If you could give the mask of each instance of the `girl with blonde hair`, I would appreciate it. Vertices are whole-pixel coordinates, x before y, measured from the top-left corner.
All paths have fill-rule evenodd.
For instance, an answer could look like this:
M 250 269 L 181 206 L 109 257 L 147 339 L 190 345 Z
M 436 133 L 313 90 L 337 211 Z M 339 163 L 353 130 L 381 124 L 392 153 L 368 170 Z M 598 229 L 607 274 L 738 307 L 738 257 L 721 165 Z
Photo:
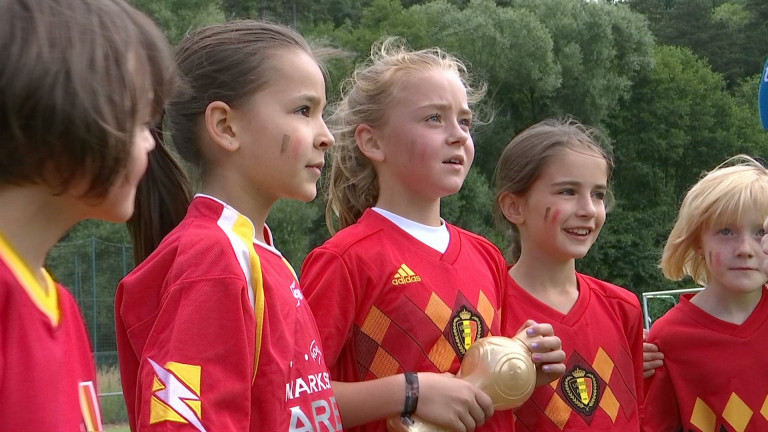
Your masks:
M 768 374 L 765 370 L 766 344 L 768 337 L 768 298 L 765 285 L 768 278 L 764 270 L 768 257 L 760 245 L 766 234 L 762 223 L 768 215 L 768 170 L 750 156 L 740 155 L 729 159 L 708 173 L 688 191 L 681 205 L 678 217 L 665 245 L 660 267 L 667 278 L 674 280 L 690 277 L 705 288 L 694 295 L 683 295 L 678 304 L 655 322 L 650 329 L 649 341 L 656 344 L 664 355 L 664 364 L 646 383 L 646 412 L 645 431 L 684 430 L 736 430 L 748 432 L 768 430 L 768 416 L 764 415 L 768 393 Z
M 370 60 L 359 66 L 345 85 L 341 100 L 330 119 L 338 145 L 333 149 L 329 196 L 326 215 L 330 230 L 341 228 L 330 240 L 310 253 L 302 268 L 302 286 L 318 322 L 332 376 L 338 381 L 364 383 L 354 387 L 359 394 L 372 394 L 369 411 L 351 411 L 339 404 L 347 428 L 377 418 L 417 415 L 427 421 L 458 431 L 475 430 L 510 430 L 512 418 L 495 414 L 489 396 L 473 386 L 446 373 L 457 373 L 465 351 L 480 337 L 502 334 L 500 307 L 506 275 L 505 263 L 498 249 L 486 239 L 445 222 L 440 216 L 441 198 L 459 192 L 474 159 L 475 149 L 470 131 L 473 123 L 472 105 L 481 99 L 485 87 L 471 85 L 464 63 L 439 48 L 411 51 L 396 39 L 387 39 L 373 46 Z M 536 343 L 534 359 L 543 364 L 563 361 L 560 344 L 548 325 L 529 323 L 528 334 L 546 336 Z M 557 364 L 543 365 L 542 381 L 549 381 L 561 371 Z M 382 420 L 351 430 L 384 431 L 386 423 Z M 335 387 L 340 401 L 344 396 L 341 387 Z

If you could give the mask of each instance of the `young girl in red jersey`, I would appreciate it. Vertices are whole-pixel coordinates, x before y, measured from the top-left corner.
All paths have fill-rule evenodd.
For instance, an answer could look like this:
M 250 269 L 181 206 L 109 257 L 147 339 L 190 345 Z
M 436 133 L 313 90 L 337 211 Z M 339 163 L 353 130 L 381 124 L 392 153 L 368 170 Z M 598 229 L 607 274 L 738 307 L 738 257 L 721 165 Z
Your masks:
M 332 119 L 338 141 L 334 148 L 327 216 L 331 230 L 336 216 L 342 229 L 323 245 L 310 253 L 302 267 L 303 291 L 316 316 L 333 380 L 358 384 L 335 389 L 340 401 L 350 394 L 375 395 L 353 410 L 340 403 L 342 417 L 347 428 L 375 419 L 414 414 L 430 422 L 460 431 L 472 430 L 490 418 L 493 409 L 489 396 L 475 387 L 444 372 L 457 373 L 465 352 L 478 337 L 501 334 L 499 307 L 507 270 L 499 250 L 485 239 L 442 221 L 440 214 L 440 198 L 458 192 L 474 159 L 474 146 L 470 132 L 473 117 L 469 105 L 479 100 L 483 91 L 469 85 L 463 64 L 438 48 L 411 52 L 391 38 L 373 47 L 371 60 L 359 67 L 350 80 Z M 563 355 L 549 325 L 533 325 L 530 334 L 547 336 L 535 348 L 534 358 L 541 362 L 563 361 Z M 510 430 L 512 424 L 495 415 L 482 430 Z M 384 419 L 351 430 L 386 431 Z M 543 369 L 557 376 L 559 365 L 546 365 Z
M 0 3 L 0 213 L 0 432 L 38 431 L 54 432 L 101 431 L 94 360 L 83 319 L 71 293 L 53 281 L 43 266 L 49 249 L 75 224 L 90 217 L 119 223 L 128 219 L 133 211 L 135 190 L 147 164 L 147 156 L 154 144 L 148 128 L 174 81 L 171 47 L 151 20 L 121 0 L 5 0 Z
M 688 275 L 705 288 L 692 296 L 683 296 L 678 304 L 655 322 L 650 330 L 649 341 L 657 344 L 665 356 L 664 364 L 646 384 L 646 418 L 643 428 L 647 432 L 682 430 L 759 432 L 768 430 L 768 373 L 765 369 L 766 345 L 768 338 L 768 297 L 765 285 L 768 278 L 763 268 L 768 258 L 760 246 L 765 234 L 763 222 L 768 214 L 768 170 L 751 158 L 741 155 L 730 159 L 710 172 L 688 191 L 682 203 L 677 220 L 668 238 L 661 260 L 661 268 L 667 278 L 677 281 Z
M 146 259 L 119 284 L 116 300 L 117 342 L 124 392 L 132 431 L 338 431 L 342 429 L 317 328 L 294 272 L 275 246 L 265 221 L 272 205 L 281 197 L 307 201 L 314 198 L 326 151 L 335 142 L 321 116 L 326 103 L 324 76 L 313 52 L 301 36 L 287 27 L 255 21 L 236 21 L 200 29 L 189 34 L 178 46 L 177 61 L 185 86 L 171 98 L 165 110 L 175 148 L 190 165 L 200 171 L 202 192 L 187 202 L 182 174 L 167 151 L 155 154 L 140 199 L 140 211 L 132 224 L 140 259 Z M 165 229 L 179 223 L 167 236 Z M 176 220 L 187 209 L 182 221 Z
M 613 165 L 611 159 L 598 144 L 593 130 L 571 120 L 547 120 L 525 129 L 507 145 L 498 162 L 495 175 L 497 194 L 493 212 L 499 224 L 506 226 L 512 240 L 511 257 L 514 264 L 509 270 L 510 279 L 503 307 L 506 331 L 518 326 L 530 315 L 539 322 L 551 322 L 567 356 L 565 373 L 556 383 L 535 390 L 533 396 L 516 413 L 517 431 L 638 431 L 640 427 L 643 390 L 642 315 L 638 299 L 627 290 L 577 272 L 574 261 L 584 256 L 597 238 L 606 218 L 606 199 Z

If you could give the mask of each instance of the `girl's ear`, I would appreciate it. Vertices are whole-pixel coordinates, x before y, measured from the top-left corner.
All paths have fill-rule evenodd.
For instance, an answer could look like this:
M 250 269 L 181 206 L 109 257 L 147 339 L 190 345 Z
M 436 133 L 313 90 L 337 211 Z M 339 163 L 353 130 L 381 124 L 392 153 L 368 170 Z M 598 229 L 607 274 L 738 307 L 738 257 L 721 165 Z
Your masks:
M 359 124 L 355 130 L 355 140 L 358 147 L 363 154 L 365 156 L 372 161 L 379 162 L 383 162 L 385 158 L 384 153 L 373 127 L 367 124 Z
M 702 246 L 701 248 L 701 244 L 697 242 L 697 243 L 693 245 L 693 249 L 696 255 L 702 259 L 706 261 L 706 258 Z
M 521 225 L 524 221 L 523 211 L 521 211 L 522 199 L 517 195 L 510 192 L 503 192 L 499 198 L 500 209 L 508 221 L 516 225 Z
M 226 103 L 219 101 L 214 101 L 207 106 L 204 115 L 204 121 L 206 130 L 212 142 L 223 150 L 232 152 L 237 150 L 240 146 L 234 125 L 235 113 L 233 109 Z

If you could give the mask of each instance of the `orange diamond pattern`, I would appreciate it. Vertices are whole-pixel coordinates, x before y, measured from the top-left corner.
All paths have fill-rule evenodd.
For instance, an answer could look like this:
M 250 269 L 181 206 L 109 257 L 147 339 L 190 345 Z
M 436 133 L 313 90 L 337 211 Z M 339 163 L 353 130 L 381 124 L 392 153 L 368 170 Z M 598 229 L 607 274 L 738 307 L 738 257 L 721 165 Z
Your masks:
M 568 420 L 572 410 L 565 401 L 564 402 L 556 392 L 550 399 L 544 412 L 559 429 L 563 430 Z
M 736 393 L 732 393 L 722 415 L 724 419 L 729 422 L 736 432 L 744 432 L 748 424 L 754 413 L 748 406 Z
M 448 371 L 456 355 L 451 344 L 443 337 L 441 336 L 429 352 L 428 357 L 441 372 L 445 372 Z
M 704 402 L 699 398 L 697 398 L 694 407 L 691 418 L 691 423 L 703 432 L 715 432 L 716 416 L 712 409 Z
M 595 360 L 593 361 L 592 366 L 595 370 L 606 383 L 610 381 L 610 378 L 614 368 L 614 363 L 613 361 L 604 350 L 603 350 L 601 346 L 595 356 Z
M 382 377 L 394 375 L 398 372 L 398 364 L 393 357 L 389 355 L 386 351 L 379 347 L 373 360 L 371 365 L 370 370 L 376 377 Z
M 553 381 L 548 385 L 553 388 L 551 389 L 556 390 L 560 382 L 560 378 L 557 379 Z
M 606 387 L 605 391 L 600 401 L 599 406 L 610 416 L 611 420 L 615 423 L 618 413 L 620 405 L 610 387 Z
M 495 314 L 495 309 L 489 300 L 481 290 L 480 292 L 477 307 L 477 309 L 480 314 L 485 322 L 489 327 L 492 325 Z
M 432 294 L 425 311 L 426 315 L 434 322 L 439 329 L 444 329 L 450 320 L 451 316 L 451 308 L 445 304 L 445 302 L 434 293 Z
M 360 330 L 381 345 L 384 336 L 391 322 L 391 320 L 378 309 L 376 307 L 372 307 L 365 320 Z
M 760 412 L 767 421 L 768 419 L 768 394 L 765 399 L 761 408 Z

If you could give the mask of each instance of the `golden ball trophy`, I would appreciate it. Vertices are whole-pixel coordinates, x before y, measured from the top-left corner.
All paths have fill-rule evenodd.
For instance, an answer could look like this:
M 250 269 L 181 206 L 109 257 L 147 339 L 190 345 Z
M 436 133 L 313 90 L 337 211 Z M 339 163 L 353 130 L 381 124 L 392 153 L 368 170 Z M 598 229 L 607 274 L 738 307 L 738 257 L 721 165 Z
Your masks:
M 464 357 L 457 377 L 468 381 L 489 395 L 493 402 L 495 410 L 506 410 L 520 406 L 532 395 L 536 381 L 536 369 L 531 357 L 530 343 L 540 337 L 530 338 L 522 331 L 513 338 L 491 336 L 479 339 L 469 348 Z M 388 420 L 387 427 L 390 432 L 448 432 L 448 430 L 426 422 L 416 416 L 410 416 L 410 418 L 394 417 Z

